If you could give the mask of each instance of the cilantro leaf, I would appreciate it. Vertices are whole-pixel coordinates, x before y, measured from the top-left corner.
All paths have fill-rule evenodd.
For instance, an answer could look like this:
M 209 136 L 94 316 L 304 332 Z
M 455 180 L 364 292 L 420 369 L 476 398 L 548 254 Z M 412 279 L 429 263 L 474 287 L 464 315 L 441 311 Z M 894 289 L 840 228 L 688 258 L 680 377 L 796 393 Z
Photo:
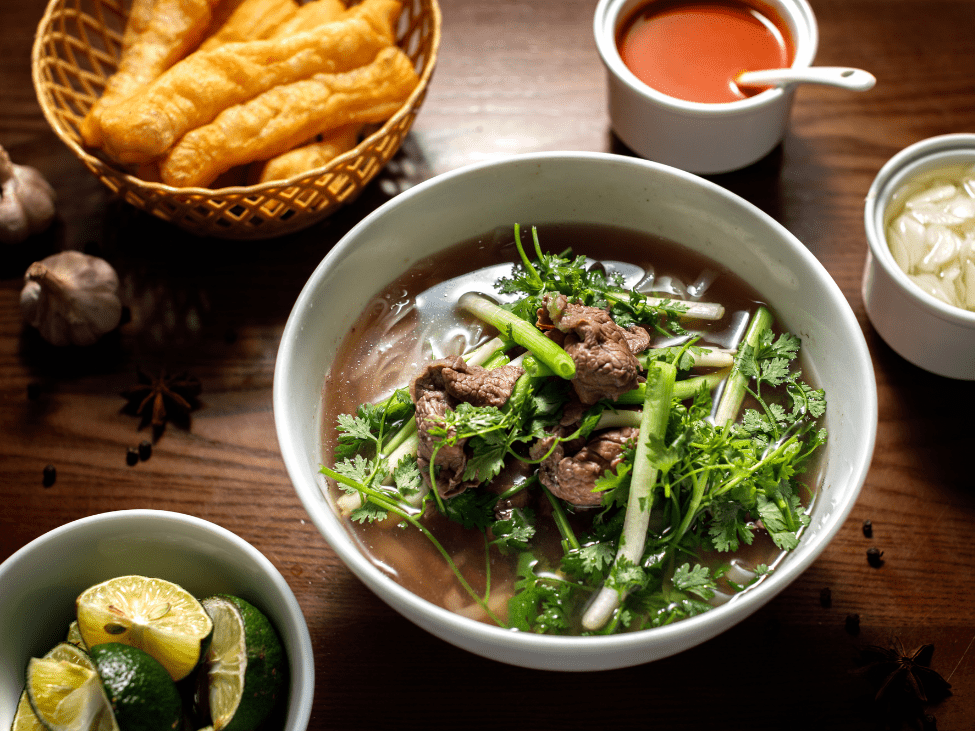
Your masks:
M 351 457 L 355 454 L 373 450 L 391 434 L 398 430 L 414 414 L 414 408 L 406 389 L 398 389 L 388 400 L 375 404 L 363 404 L 358 407 L 355 414 L 342 414 L 337 417 L 337 428 L 338 438 L 335 459 L 343 459 Z
M 511 517 L 493 522 L 491 529 L 494 539 L 491 544 L 497 546 L 504 553 L 527 550 L 531 540 L 535 536 L 534 511 L 516 508 L 511 511 Z
M 697 564 L 691 568 L 689 563 L 685 563 L 675 570 L 672 580 L 673 586 L 678 590 L 685 593 L 690 592 L 705 600 L 713 598 L 717 588 L 707 568 Z
M 737 551 L 742 541 L 749 546 L 754 538 L 754 532 L 747 518 L 747 513 L 739 502 L 728 500 L 712 504 L 710 525 L 708 529 L 708 535 L 715 550 L 722 552 Z
M 561 567 L 567 574 L 581 578 L 602 577 L 612 564 L 616 551 L 614 546 L 605 542 L 597 542 L 582 546 L 576 549 L 570 549 L 563 557 Z
M 469 489 L 464 492 L 443 501 L 444 515 L 449 519 L 460 524 L 467 529 L 476 528 L 483 531 L 494 522 L 494 508 L 498 500 L 498 495 L 483 490 Z
M 515 584 L 515 594 L 508 600 L 508 622 L 510 627 L 519 630 L 540 633 L 563 633 L 569 626 L 566 610 L 570 606 L 574 588 L 571 584 L 559 580 L 547 572 L 542 576 L 536 573 L 537 559 L 530 553 L 526 552 L 519 555 L 517 570 L 518 580 Z
M 365 485 L 381 481 L 386 475 L 385 461 L 378 463 L 374 460 L 368 459 L 359 454 L 352 458 L 343 460 L 335 464 L 334 471 L 360 484 Z M 355 489 L 344 485 L 339 485 L 347 492 L 355 492 Z

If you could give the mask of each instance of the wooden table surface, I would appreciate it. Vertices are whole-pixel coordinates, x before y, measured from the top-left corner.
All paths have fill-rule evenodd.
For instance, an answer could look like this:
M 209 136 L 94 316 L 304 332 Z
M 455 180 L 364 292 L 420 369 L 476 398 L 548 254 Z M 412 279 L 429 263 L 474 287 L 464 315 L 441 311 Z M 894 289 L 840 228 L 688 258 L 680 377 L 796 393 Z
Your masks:
M 39 167 L 57 191 L 59 216 L 52 230 L 0 255 L 0 561 L 46 531 L 83 516 L 124 508 L 156 508 L 191 513 L 231 529 L 262 551 L 288 580 L 307 618 L 316 657 L 317 689 L 310 729 L 505 727 L 509 728 L 880 729 L 870 684 L 855 671 L 864 645 L 935 645 L 932 666 L 952 683 L 953 697 L 926 708 L 928 728 L 967 730 L 975 727 L 975 569 L 974 384 L 935 377 L 903 361 L 873 332 L 859 293 L 866 246 L 863 224 L 863 198 L 881 165 L 904 146 L 933 135 L 975 130 L 975 2 L 968 0 L 810 0 L 821 27 L 817 64 L 864 66 L 879 78 L 875 89 L 861 94 L 807 85 L 798 91 L 789 136 L 769 157 L 742 171 L 711 178 L 767 211 L 806 244 L 838 282 L 864 330 L 876 371 L 880 407 L 876 451 L 862 494 L 846 524 L 818 561 L 768 606 L 724 635 L 672 658 L 625 670 L 586 674 L 529 671 L 486 660 L 449 646 L 410 624 L 376 598 L 343 566 L 314 528 L 290 485 L 277 447 L 270 396 L 275 354 L 290 308 L 307 277 L 333 244 L 364 215 L 405 187 L 459 166 L 512 153 L 546 150 L 593 150 L 629 154 L 609 132 L 604 74 L 591 35 L 594 0 L 442 0 L 443 40 L 428 98 L 399 157 L 357 202 L 310 230 L 272 242 L 240 243 L 196 239 L 114 200 L 47 128 L 34 95 L 29 70 L 30 45 L 44 0 L 3 1 L 0 10 L 0 141 L 15 161 Z M 98 254 L 118 268 L 131 320 L 95 346 L 66 354 L 47 345 L 21 323 L 17 299 L 27 263 L 67 247 Z M 136 368 L 191 372 L 204 389 L 188 430 L 169 425 L 147 461 L 128 467 L 125 452 L 148 436 L 122 408 L 121 390 L 135 381 Z M 865 552 L 873 545 L 884 552 L 882 568 L 869 567 Z M 57 466 L 57 483 L 45 488 L 41 472 L 48 463 Z M 849 631 L 847 617 L 859 615 L 859 634 Z M 865 519 L 873 521 L 872 540 L 861 531 Z M 821 603 L 822 589 L 831 589 L 832 606 Z

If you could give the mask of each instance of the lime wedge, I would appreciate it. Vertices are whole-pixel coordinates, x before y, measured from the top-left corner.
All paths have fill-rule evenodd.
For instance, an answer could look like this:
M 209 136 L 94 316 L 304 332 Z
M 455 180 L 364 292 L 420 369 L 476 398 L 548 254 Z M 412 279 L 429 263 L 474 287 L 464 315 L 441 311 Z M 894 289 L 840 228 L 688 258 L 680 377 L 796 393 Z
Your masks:
M 81 635 L 77 620 L 71 622 L 65 641 L 74 645 L 83 650 L 87 650 L 87 646 L 84 641 Z
M 179 728 L 182 720 L 182 702 L 175 683 L 161 663 L 141 649 L 120 643 L 102 643 L 92 648 L 91 655 L 120 731 L 174 731 Z
M 191 594 L 172 582 L 139 576 L 121 576 L 89 588 L 78 597 L 76 604 L 80 633 L 88 648 L 107 643 L 119 643 L 136 647 L 147 652 L 163 665 L 176 682 L 191 672 L 206 652 L 213 630 L 212 621 L 200 603 Z
M 21 694 L 11 727 L 11 731 L 46 731 L 46 727 L 40 721 L 34 713 L 30 705 L 26 690 Z
M 214 634 L 203 668 L 207 674 L 206 685 L 213 731 L 253 731 L 266 719 L 285 690 L 287 670 L 285 652 L 275 630 L 265 615 L 245 600 L 227 595 L 219 595 L 202 600 L 203 605 L 214 621 Z
M 115 721 L 99 677 L 91 660 L 86 653 L 70 643 L 61 643 L 41 659 L 32 658 L 27 665 L 25 694 L 31 711 L 42 727 L 51 731 L 118 731 Z
M 20 697 L 10 731 L 46 731 L 46 727 L 40 721 L 31 707 L 26 687 Z M 90 669 L 94 667 L 88 655 L 72 644 L 64 642 L 57 645 L 42 658 L 70 662 Z

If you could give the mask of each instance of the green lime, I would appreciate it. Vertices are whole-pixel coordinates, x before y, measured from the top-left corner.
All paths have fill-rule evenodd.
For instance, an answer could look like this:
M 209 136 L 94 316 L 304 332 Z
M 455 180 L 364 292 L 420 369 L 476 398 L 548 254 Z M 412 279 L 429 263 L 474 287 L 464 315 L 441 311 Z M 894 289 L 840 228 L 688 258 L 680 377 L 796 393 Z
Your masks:
M 86 589 L 78 598 L 76 604 L 80 633 L 89 648 L 105 643 L 121 643 L 145 650 L 166 668 L 173 680 L 180 680 L 188 675 L 205 655 L 213 630 L 212 621 L 198 600 L 179 586 L 166 580 L 137 576 L 121 576 Z
M 285 690 L 287 678 L 287 663 L 284 649 L 272 624 L 262 612 L 243 599 L 227 595 L 219 595 L 202 600 L 203 605 L 214 621 L 214 635 L 204 664 L 209 711 L 214 731 L 252 731 L 266 719 Z
M 94 665 L 87 654 L 73 644 L 61 642 L 42 658 L 32 658 L 27 665 L 25 694 L 35 722 L 50 731 L 118 731 L 115 721 Z M 13 724 L 22 723 L 24 729 L 31 729 L 31 719 L 18 708 L 18 717 Z
M 172 731 L 180 727 L 182 720 L 182 704 L 176 685 L 165 668 L 148 653 L 136 647 L 119 643 L 102 643 L 91 648 L 91 657 L 100 678 L 120 731 Z

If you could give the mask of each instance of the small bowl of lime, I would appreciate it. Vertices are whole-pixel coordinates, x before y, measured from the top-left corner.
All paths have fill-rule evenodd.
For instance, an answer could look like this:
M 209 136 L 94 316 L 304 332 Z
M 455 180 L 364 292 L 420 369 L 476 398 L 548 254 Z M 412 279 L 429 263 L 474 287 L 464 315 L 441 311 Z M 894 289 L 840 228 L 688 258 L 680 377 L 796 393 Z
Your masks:
M 299 605 L 286 581 L 266 557 L 234 533 L 207 521 L 180 513 L 151 510 L 128 510 L 94 515 L 67 524 L 42 535 L 0 564 L 0 637 L 0 729 L 87 728 L 109 731 L 146 728 L 147 719 L 157 719 L 160 728 L 212 728 L 242 731 L 304 731 L 309 721 L 314 691 L 314 662 L 309 632 Z

